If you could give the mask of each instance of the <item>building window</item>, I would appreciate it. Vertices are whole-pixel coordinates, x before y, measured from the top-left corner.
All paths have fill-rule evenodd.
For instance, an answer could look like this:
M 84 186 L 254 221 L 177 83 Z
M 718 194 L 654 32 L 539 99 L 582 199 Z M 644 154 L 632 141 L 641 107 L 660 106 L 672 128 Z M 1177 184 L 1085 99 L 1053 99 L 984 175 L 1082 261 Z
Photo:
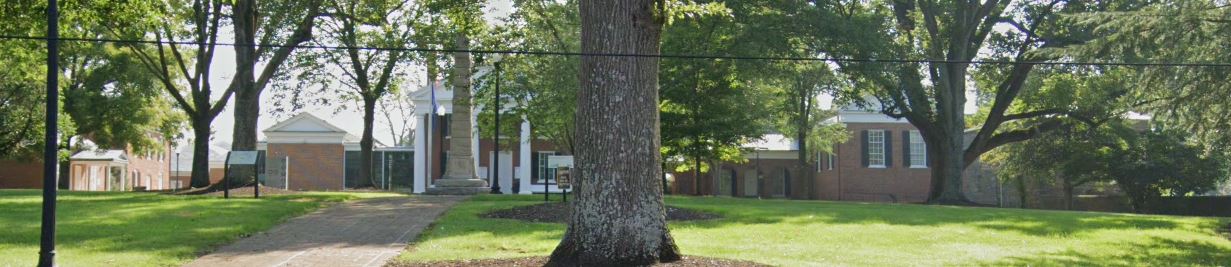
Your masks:
M 909 159 L 910 167 L 915 168 L 926 168 L 926 145 L 919 132 L 920 131 L 910 131 L 908 136 L 909 146 Z
M 827 154 L 828 160 L 827 168 L 828 170 L 832 170 L 834 169 L 835 159 L 835 155 L 831 153 L 829 153 Z
M 535 172 L 534 176 L 535 178 L 534 183 L 540 184 L 554 180 L 555 174 L 555 169 L 548 166 L 548 160 L 549 156 L 556 155 L 556 153 L 551 151 L 542 151 L 538 152 L 535 152 Z
M 886 167 L 885 142 L 885 131 L 881 130 L 872 130 L 868 132 L 868 166 L 875 168 L 882 168 Z

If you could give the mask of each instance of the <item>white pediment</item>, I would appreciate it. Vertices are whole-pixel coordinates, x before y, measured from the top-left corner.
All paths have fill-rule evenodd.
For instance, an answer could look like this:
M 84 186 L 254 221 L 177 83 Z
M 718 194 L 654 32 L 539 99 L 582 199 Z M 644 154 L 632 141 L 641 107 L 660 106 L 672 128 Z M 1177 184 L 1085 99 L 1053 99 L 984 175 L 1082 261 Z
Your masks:
M 303 112 L 296 115 L 291 118 L 276 124 L 263 131 L 267 133 L 274 132 L 296 132 L 319 133 L 346 133 L 346 131 L 319 118 L 307 112 Z

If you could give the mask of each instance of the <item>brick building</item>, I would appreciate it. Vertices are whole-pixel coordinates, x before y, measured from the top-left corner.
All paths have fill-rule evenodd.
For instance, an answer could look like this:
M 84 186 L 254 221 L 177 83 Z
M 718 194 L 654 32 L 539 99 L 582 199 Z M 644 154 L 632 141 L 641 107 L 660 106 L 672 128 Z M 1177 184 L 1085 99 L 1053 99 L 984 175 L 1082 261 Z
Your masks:
M 798 143 L 780 134 L 768 134 L 758 141 L 746 145 L 745 163 L 720 162 L 715 164 L 713 171 L 701 174 L 700 182 L 696 182 L 691 172 L 673 174 L 675 181 L 671 191 L 678 194 L 748 197 L 910 203 L 926 201 L 930 186 L 930 175 L 925 144 L 914 127 L 904 120 L 894 119 L 879 113 L 852 108 L 841 109 L 838 115 L 826 123 L 843 123 L 851 136 L 847 141 L 834 147 L 831 154 L 822 154 L 812 157 L 811 169 L 801 172 L 798 168 Z M 1005 190 L 990 170 L 977 163 L 964 173 L 964 191 L 972 201 L 992 205 L 1001 204 Z
M 43 162 L 39 160 L 0 160 L 0 188 L 9 189 L 37 189 L 42 188 L 43 170 Z
M 165 190 L 176 189 L 178 185 L 172 182 L 171 173 L 171 152 L 170 143 L 162 137 L 156 134 L 149 135 L 161 145 L 141 152 L 136 151 L 132 145 L 126 145 L 121 149 L 87 149 L 71 156 L 69 162 L 66 188 L 70 190 L 93 191 L 132 191 Z
M 371 179 L 363 180 L 357 179 L 361 167 L 359 138 L 332 124 L 304 111 L 263 131 L 267 139 L 257 143 L 257 149 L 264 161 L 263 185 L 294 190 L 335 191 L 354 188 L 370 188 L 393 189 L 397 187 L 410 187 L 410 176 L 411 170 L 410 158 L 413 153 L 412 149 L 401 147 L 387 147 L 377 142 L 374 146 Z

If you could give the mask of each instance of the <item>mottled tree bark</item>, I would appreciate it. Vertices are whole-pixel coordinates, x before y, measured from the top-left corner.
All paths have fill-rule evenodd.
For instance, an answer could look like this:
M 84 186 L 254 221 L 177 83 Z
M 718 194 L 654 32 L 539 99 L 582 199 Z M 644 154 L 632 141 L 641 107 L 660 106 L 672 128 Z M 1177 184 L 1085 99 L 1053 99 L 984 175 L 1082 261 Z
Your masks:
M 931 188 L 928 202 L 935 204 L 950 204 L 965 205 L 970 203 L 961 190 L 962 186 L 962 172 L 966 166 L 963 156 L 964 150 L 962 128 L 964 120 L 959 118 L 956 122 L 952 118 L 938 121 L 933 131 L 942 131 L 946 133 L 936 133 L 929 131 L 919 130 L 926 143 L 931 173 Z M 947 112 L 951 118 L 953 114 L 964 114 L 958 110 L 957 112 Z
M 575 145 L 575 192 L 570 223 L 562 240 L 551 256 L 547 266 L 627 266 L 676 261 L 680 256 L 667 227 L 661 187 L 657 178 L 661 175 L 658 100 L 658 59 L 649 57 L 582 56 L 580 71 L 580 88 L 577 98 Z M 658 54 L 660 45 L 662 2 L 649 0 L 624 1 L 584 1 L 580 3 L 582 52 L 589 53 Z
M 257 19 L 256 0 L 238 0 L 234 3 L 232 16 L 234 20 L 235 44 L 235 56 L 237 64 L 237 70 L 232 82 L 235 93 L 234 127 L 232 145 L 232 150 L 255 150 L 256 144 L 256 130 L 259 113 L 259 99 L 261 91 L 255 87 L 255 76 L 254 71 L 257 58 L 255 43 Z

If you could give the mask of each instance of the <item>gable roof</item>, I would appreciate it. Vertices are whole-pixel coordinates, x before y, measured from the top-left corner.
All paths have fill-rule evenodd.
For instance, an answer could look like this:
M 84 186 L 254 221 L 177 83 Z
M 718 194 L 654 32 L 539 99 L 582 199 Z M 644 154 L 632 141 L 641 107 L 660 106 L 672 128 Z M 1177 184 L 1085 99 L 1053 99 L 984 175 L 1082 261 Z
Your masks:
M 292 117 L 278 123 L 264 130 L 263 132 L 304 132 L 327 133 L 346 133 L 348 132 L 315 116 L 308 112 L 302 112 Z
M 433 86 L 425 85 L 410 93 L 410 98 L 414 101 L 431 101 L 431 89 L 435 89 L 435 96 L 437 101 L 447 100 L 451 100 L 453 96 L 453 91 L 446 87 L 446 85 L 441 81 L 436 81 Z
M 106 161 L 127 162 L 128 160 L 124 150 L 113 149 L 109 150 L 88 150 L 77 153 L 70 157 L 70 160 L 89 161 Z

